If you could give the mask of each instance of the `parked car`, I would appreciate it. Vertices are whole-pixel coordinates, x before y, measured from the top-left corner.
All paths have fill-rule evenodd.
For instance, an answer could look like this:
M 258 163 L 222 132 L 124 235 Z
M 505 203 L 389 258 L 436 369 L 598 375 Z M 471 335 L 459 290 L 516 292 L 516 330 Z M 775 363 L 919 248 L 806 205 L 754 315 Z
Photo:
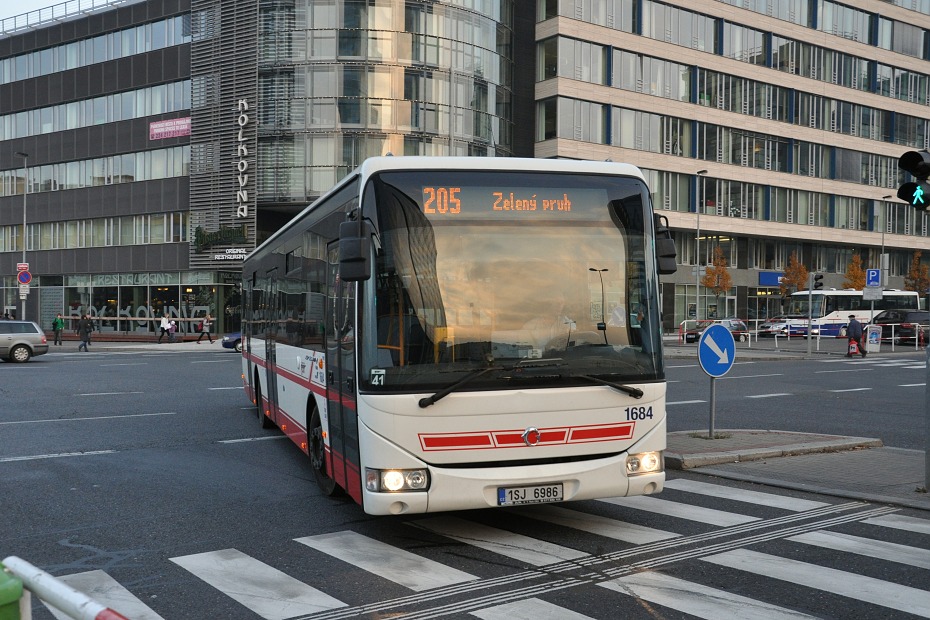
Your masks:
M 920 332 L 925 343 L 930 329 L 930 310 L 891 309 L 880 312 L 873 319 L 871 323 L 882 327 L 882 340 L 898 344 L 909 341 L 913 342 L 916 335 Z
M 769 319 L 759 325 L 758 330 L 758 336 L 763 337 L 781 337 L 789 335 L 789 329 L 791 335 L 806 334 L 807 325 L 805 320 L 783 316 L 777 316 Z
M 35 322 L 19 320 L 0 320 L 0 358 L 13 362 L 23 363 L 28 361 L 34 356 L 48 353 L 49 347 L 45 334 Z
M 723 319 L 719 320 L 714 320 L 698 321 L 695 327 L 685 332 L 685 342 L 690 343 L 697 342 L 705 330 L 712 325 L 717 324 L 723 325 L 732 333 L 735 340 L 740 341 L 746 341 L 749 337 L 749 329 L 745 322 L 739 319 Z
M 225 334 L 221 342 L 223 347 L 233 349 L 237 352 L 241 352 L 242 348 L 241 339 L 241 332 Z

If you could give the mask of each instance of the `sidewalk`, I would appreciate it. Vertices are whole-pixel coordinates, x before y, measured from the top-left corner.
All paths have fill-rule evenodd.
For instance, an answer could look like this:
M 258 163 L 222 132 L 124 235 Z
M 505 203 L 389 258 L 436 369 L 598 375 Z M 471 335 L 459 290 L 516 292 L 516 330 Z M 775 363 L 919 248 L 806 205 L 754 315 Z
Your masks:
M 916 490 L 925 486 L 924 451 L 884 447 L 880 439 L 763 430 L 715 430 L 719 438 L 707 440 L 707 430 L 674 432 L 668 434 L 668 447 L 666 453 L 666 468 L 670 470 L 686 470 L 702 474 L 778 487 L 921 509 L 930 511 L 930 494 Z

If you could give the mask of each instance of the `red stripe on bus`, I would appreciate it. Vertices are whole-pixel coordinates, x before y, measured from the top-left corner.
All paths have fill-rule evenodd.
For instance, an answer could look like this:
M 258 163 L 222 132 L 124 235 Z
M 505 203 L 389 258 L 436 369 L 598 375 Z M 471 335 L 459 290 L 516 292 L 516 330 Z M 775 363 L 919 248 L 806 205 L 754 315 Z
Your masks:
M 489 433 L 482 433 L 476 434 L 473 433 L 469 434 L 443 435 L 420 435 L 421 446 L 425 451 L 432 450 L 457 449 L 472 449 L 487 448 L 492 446 L 492 440 Z
M 569 440 L 569 443 L 578 443 L 609 440 L 628 439 L 632 438 L 635 425 L 635 421 L 621 424 L 597 427 L 592 427 L 572 428 Z

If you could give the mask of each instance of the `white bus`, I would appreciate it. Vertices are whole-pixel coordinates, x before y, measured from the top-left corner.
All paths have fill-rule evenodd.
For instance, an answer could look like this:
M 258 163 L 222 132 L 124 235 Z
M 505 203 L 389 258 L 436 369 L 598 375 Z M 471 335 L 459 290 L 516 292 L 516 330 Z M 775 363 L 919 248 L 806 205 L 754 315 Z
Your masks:
M 368 160 L 254 251 L 243 264 L 243 381 L 264 427 L 277 426 L 307 454 L 316 480 L 325 494 L 346 493 L 371 514 L 417 513 L 657 493 L 663 489 L 666 440 L 666 385 L 660 334 L 657 272 L 673 273 L 675 249 L 664 218 L 653 214 L 649 191 L 637 167 L 618 163 L 502 158 L 377 157 Z
M 917 291 L 882 290 L 882 299 L 873 301 L 863 300 L 863 291 L 854 289 L 829 290 L 805 291 L 797 291 L 791 295 L 787 315 L 790 320 L 792 334 L 806 334 L 809 306 L 811 310 L 811 331 L 814 336 L 829 337 L 845 337 L 850 314 L 855 315 L 857 320 L 864 324 L 871 321 L 875 313 L 888 309 L 918 309 L 920 300 Z

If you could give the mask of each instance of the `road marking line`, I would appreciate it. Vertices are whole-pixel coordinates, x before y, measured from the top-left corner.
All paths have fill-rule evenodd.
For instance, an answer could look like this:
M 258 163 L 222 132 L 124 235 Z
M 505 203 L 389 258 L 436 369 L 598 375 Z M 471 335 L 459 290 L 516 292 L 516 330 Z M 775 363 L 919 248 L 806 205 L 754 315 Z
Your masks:
M 141 391 L 129 391 L 127 392 L 111 392 L 89 393 L 81 393 L 77 396 L 92 396 L 115 395 L 140 394 L 145 393 Z
M 141 417 L 172 415 L 176 415 L 178 412 L 163 412 L 159 413 L 130 414 L 124 415 L 101 416 L 74 418 L 64 418 L 48 419 L 30 420 L 10 421 L 0 422 L 0 425 L 29 424 L 34 423 L 63 422 L 96 420 L 115 419 Z
M 926 383 L 917 383 L 913 384 L 899 384 L 898 387 L 922 387 L 926 386 Z
M 81 456 L 86 456 L 107 454 L 111 454 L 117 452 L 114 450 L 105 450 L 103 451 L 94 451 L 82 452 L 36 455 L 19 457 L 10 457 L 0 458 L 0 462 L 11 462 L 35 460 Z
M 244 388 L 241 386 L 236 386 L 234 387 L 215 387 L 208 388 L 206 389 L 214 391 L 225 390 L 240 390 Z
M 225 440 L 220 440 L 216 443 L 227 444 L 258 441 L 268 440 L 285 439 L 289 437 L 286 435 L 274 435 L 276 436 L 259 437 Z
M 478 577 L 457 569 L 417 555 L 413 553 L 351 531 L 341 531 L 332 533 L 298 538 L 293 540 L 300 543 L 417 592 L 479 580 Z
M 509 508 L 508 512 L 573 529 L 587 532 L 601 536 L 638 545 L 651 543 L 678 537 L 679 534 L 609 518 L 551 505 L 539 505 L 541 506 Z
M 930 520 L 894 514 L 866 519 L 863 523 L 907 531 L 930 535 Z
M 114 363 L 112 364 L 100 364 L 100 367 L 125 366 L 130 366 L 149 365 L 146 363 Z
M 703 400 L 687 400 L 685 401 L 678 401 L 666 402 L 666 406 L 674 405 L 691 404 L 697 404 L 707 402 Z
M 829 371 L 815 371 L 815 374 L 835 373 L 842 372 L 852 372 L 871 371 L 875 368 L 856 368 L 854 369 L 828 370 Z
M 765 398 L 785 396 L 790 396 L 793 394 L 787 393 L 769 393 L 771 394 L 748 395 L 745 397 L 750 398 Z
M 216 363 L 227 363 L 240 360 L 235 360 L 229 359 L 231 360 L 207 360 L 191 361 L 191 364 Z
M 859 387 L 861 388 L 839 389 L 829 390 L 830 392 L 837 393 L 849 392 L 866 391 L 874 389 L 870 387 Z
M 313 614 L 347 606 L 347 604 L 280 571 L 235 549 L 225 549 L 205 553 L 169 558 L 173 562 L 267 620 L 283 620 L 297 616 Z
M 734 379 L 755 378 L 774 377 L 779 376 L 783 376 L 783 373 L 775 373 L 773 374 L 761 374 L 757 375 L 737 376 L 727 376 L 717 377 L 717 379 Z
M 864 602 L 920 616 L 930 615 L 930 592 L 836 569 L 744 549 L 740 549 L 700 559 L 710 563 L 768 577 Z

